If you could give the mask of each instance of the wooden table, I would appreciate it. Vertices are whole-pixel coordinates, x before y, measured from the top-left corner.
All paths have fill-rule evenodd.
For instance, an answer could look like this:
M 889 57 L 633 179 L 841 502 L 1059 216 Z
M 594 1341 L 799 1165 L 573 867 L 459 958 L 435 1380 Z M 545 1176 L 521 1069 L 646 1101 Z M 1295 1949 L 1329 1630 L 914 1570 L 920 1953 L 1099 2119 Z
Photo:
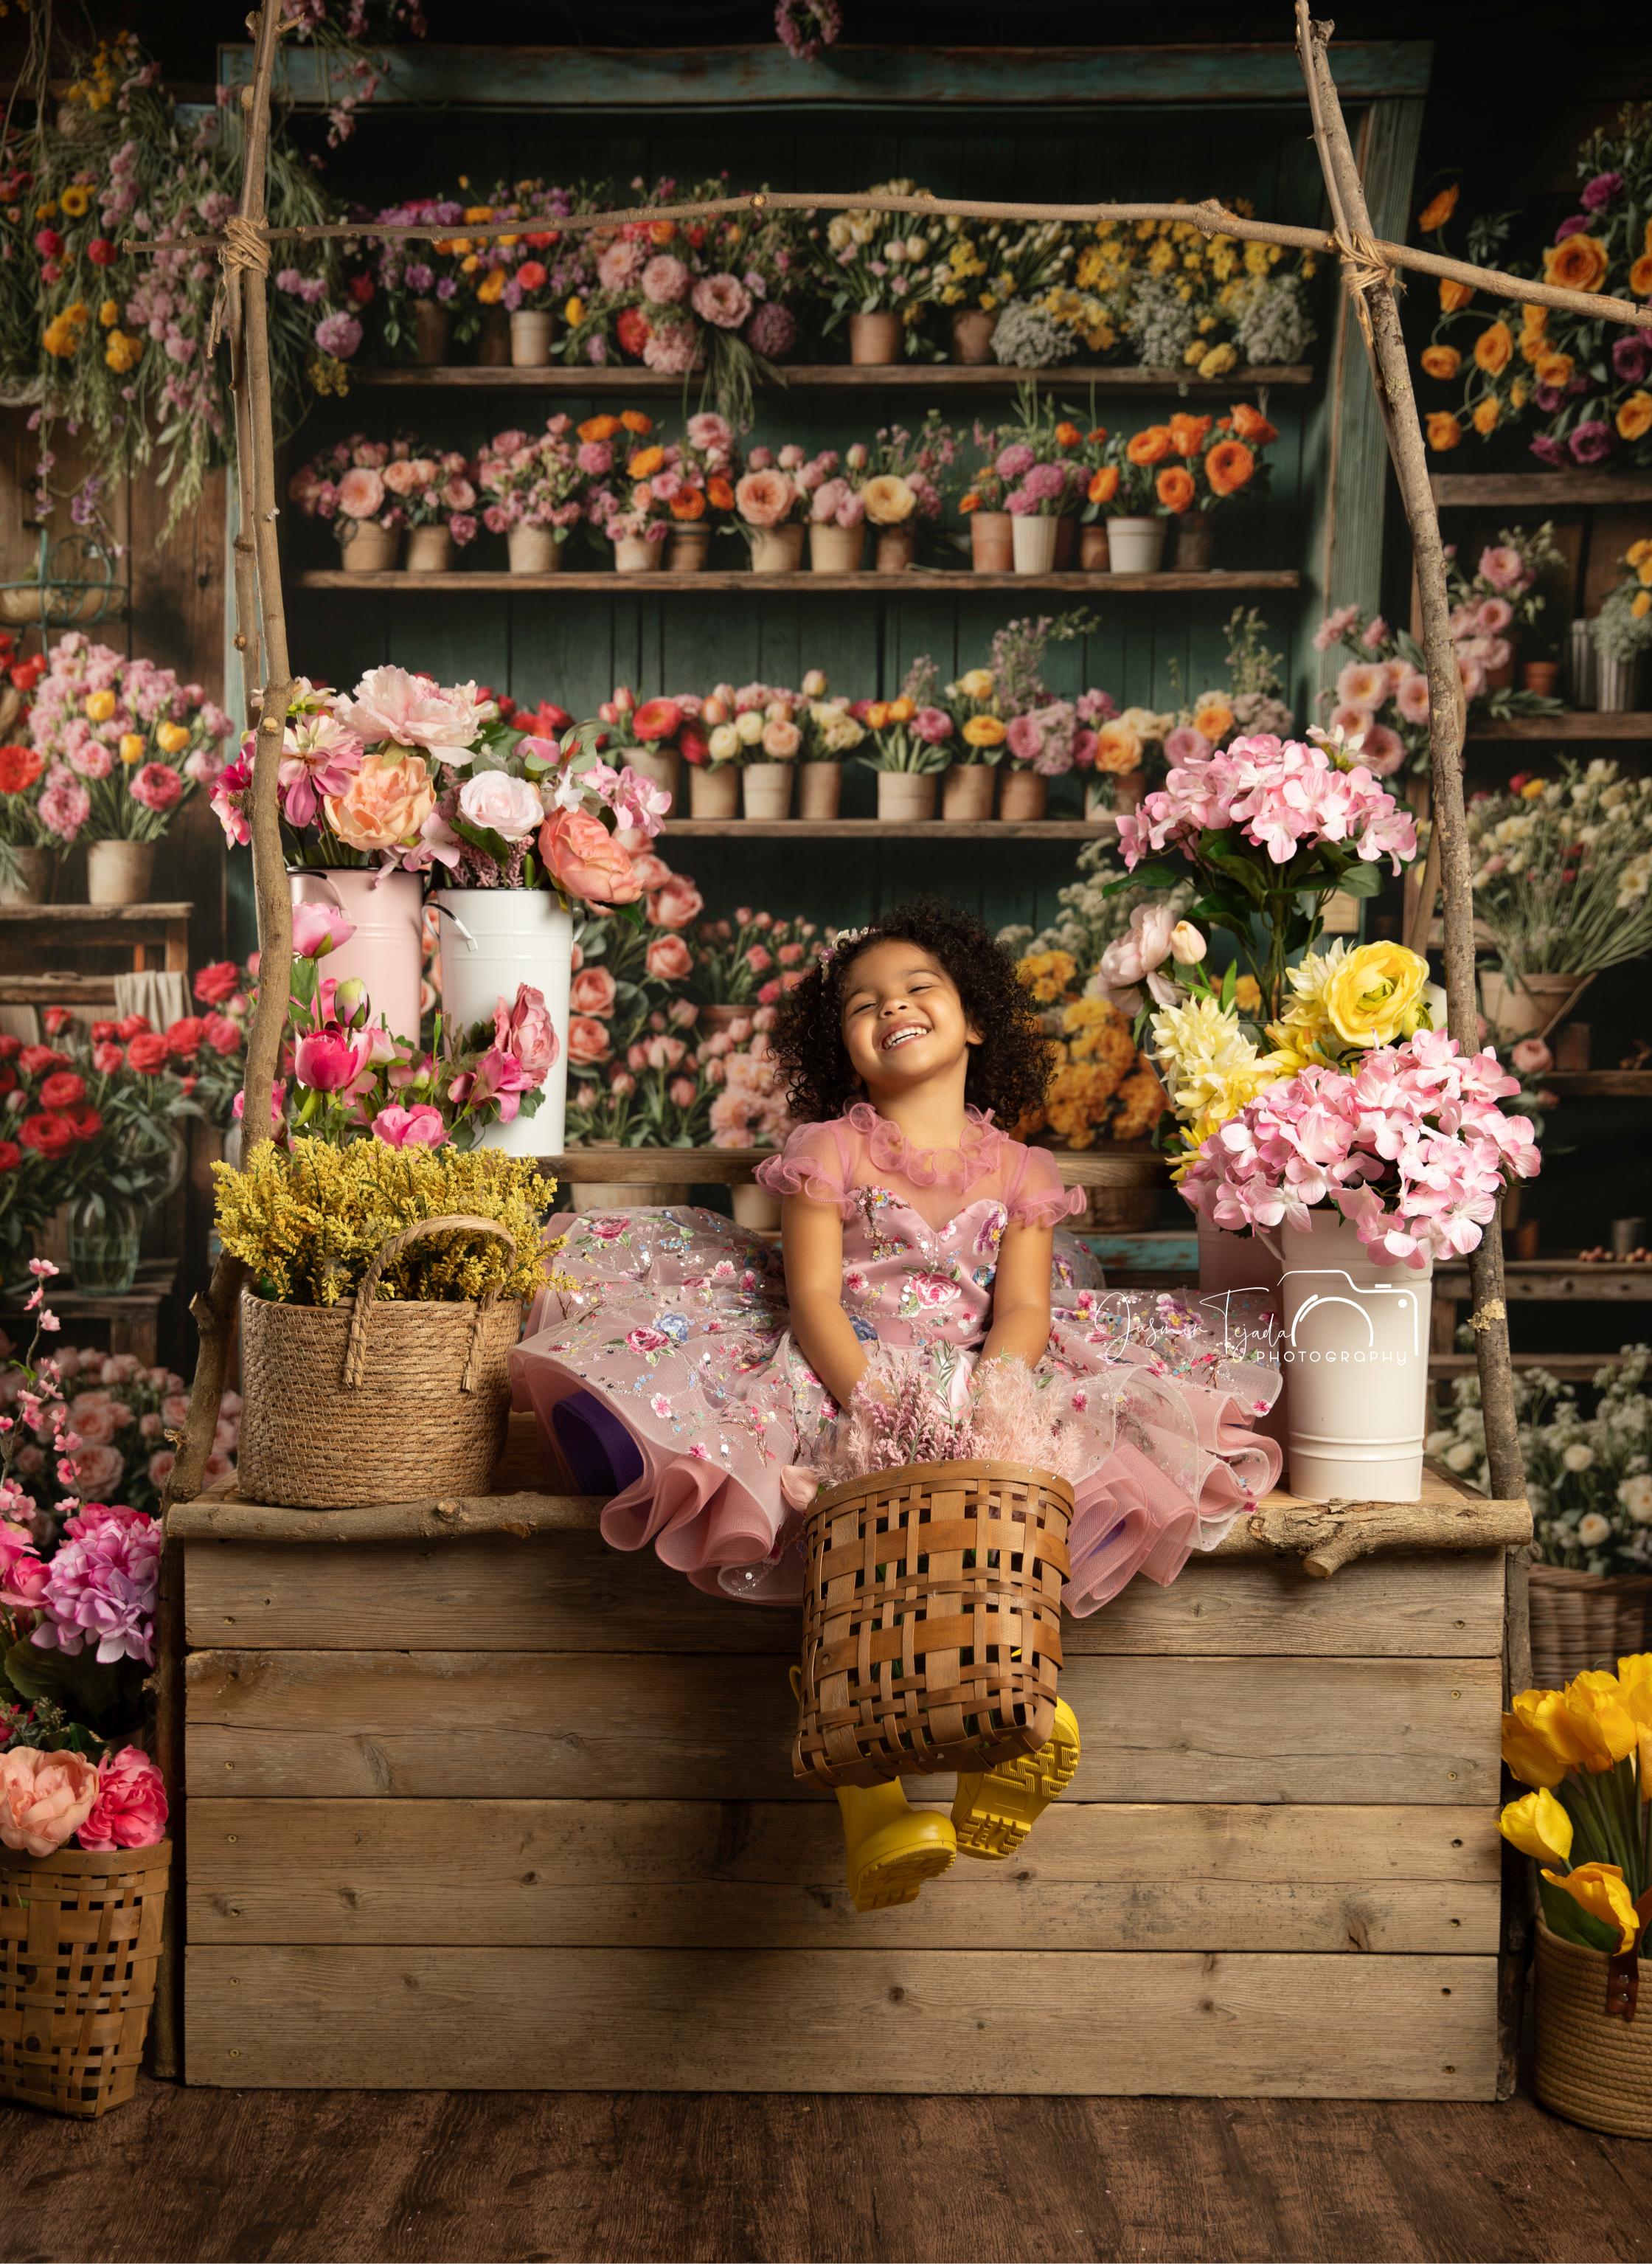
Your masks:
M 93 1005 L 113 1002 L 112 973 L 54 970 L 46 963 L 54 947 L 111 948 L 128 957 L 132 971 L 152 970 L 187 974 L 189 964 L 189 925 L 192 907 L 187 903 L 169 902 L 113 907 L 79 903 L 54 905 L 0 904 L 0 947 L 25 945 L 42 961 L 35 972 L 0 975 L 0 1005 Z

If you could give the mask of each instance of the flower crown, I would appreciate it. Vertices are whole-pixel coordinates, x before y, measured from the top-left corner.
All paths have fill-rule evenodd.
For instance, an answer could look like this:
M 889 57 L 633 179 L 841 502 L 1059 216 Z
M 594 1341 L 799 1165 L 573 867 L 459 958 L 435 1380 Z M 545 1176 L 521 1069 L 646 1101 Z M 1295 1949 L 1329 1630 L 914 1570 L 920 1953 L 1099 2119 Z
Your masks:
M 822 948 L 819 954 L 819 963 L 823 967 L 836 959 L 839 954 L 858 945 L 875 932 L 872 925 L 839 931 L 831 941 Z

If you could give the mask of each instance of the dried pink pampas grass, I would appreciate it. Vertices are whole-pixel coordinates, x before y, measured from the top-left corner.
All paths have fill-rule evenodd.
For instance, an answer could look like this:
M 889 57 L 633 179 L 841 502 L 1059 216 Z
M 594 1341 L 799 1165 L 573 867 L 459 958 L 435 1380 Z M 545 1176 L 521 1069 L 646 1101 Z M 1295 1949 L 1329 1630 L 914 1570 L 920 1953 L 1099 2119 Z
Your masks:
M 822 1486 L 852 1482 L 880 1471 L 928 1462 L 989 1461 L 1031 1464 L 1076 1484 L 1088 1459 L 1076 1428 L 1063 1426 L 1051 1403 L 1053 1394 L 1025 1365 L 1018 1361 L 984 1361 L 976 1368 L 969 1397 L 957 1408 L 941 1397 L 926 1356 L 881 1346 L 873 1353 L 865 1376 L 812 1466 Z

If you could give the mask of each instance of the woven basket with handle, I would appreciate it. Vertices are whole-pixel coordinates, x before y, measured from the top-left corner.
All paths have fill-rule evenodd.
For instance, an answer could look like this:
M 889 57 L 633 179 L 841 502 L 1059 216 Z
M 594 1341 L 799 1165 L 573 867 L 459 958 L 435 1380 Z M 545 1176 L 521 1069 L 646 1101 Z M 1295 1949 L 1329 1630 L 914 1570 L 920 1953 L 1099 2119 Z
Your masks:
M 0 1847 L 0 2097 L 80 2118 L 95 2118 L 133 2097 L 155 1992 L 171 1847 L 164 1840 L 155 1847 L 98 1853 L 66 1849 L 40 1859 Z
M 1561 1940 L 1539 1920 L 1536 1944 L 1536 2018 L 1535 2091 L 1540 2102 L 1568 2118 L 1593 2130 L 1652 2138 L 1652 1961 L 1621 1959 Z M 1612 1970 L 1638 1963 L 1638 1987 L 1630 1988 L 1627 1973 Z
M 1652 1648 L 1652 1575 L 1599 1576 L 1561 1567 L 1537 1564 L 1530 1571 L 1529 1601 L 1533 1680 L 1539 1687 L 1555 1687 L 1583 1672 L 1598 1668 L 1614 1669 L 1618 1658 Z
M 808 1523 L 800 1718 L 793 1753 L 794 1774 L 827 1785 L 871 1785 L 902 1774 L 979 1768 L 1036 1750 L 1052 1733 L 1061 1655 L 1059 1624 L 1073 1494 L 1064 1480 L 1027 1465 L 968 1461 L 909 1466 L 822 1491 Z
M 330 1509 L 432 1494 L 484 1491 L 503 1447 L 511 1399 L 508 1359 L 522 1323 L 520 1301 L 374 1301 L 385 1267 L 415 1240 L 436 1233 L 467 1232 L 499 1237 L 514 1252 L 515 1240 L 496 1220 L 452 1214 L 418 1222 L 383 1243 L 353 1298 L 327 1309 L 286 1305 L 243 1291 L 241 1313 L 243 1408 L 238 1458 L 238 1489 L 247 1499 L 286 1506 Z

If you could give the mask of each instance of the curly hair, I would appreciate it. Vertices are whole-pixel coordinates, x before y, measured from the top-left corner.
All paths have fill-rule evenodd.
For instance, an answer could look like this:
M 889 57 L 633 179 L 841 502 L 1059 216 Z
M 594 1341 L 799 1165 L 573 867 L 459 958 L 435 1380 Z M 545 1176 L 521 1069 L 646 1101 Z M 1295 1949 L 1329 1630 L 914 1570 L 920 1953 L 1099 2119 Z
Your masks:
M 982 1034 L 970 1049 L 965 1099 L 1007 1129 L 1041 1107 L 1053 1066 L 1052 1050 L 1042 1033 L 1037 1005 L 1017 976 L 1011 961 L 981 921 L 938 899 L 924 896 L 881 914 L 851 944 L 818 961 L 779 1004 L 770 1045 L 786 1078 L 790 1112 L 801 1121 L 822 1121 L 841 1114 L 864 1094 L 842 1037 L 842 1005 L 848 971 L 866 951 L 887 940 L 909 941 L 931 955 L 955 985 L 967 1019 Z

